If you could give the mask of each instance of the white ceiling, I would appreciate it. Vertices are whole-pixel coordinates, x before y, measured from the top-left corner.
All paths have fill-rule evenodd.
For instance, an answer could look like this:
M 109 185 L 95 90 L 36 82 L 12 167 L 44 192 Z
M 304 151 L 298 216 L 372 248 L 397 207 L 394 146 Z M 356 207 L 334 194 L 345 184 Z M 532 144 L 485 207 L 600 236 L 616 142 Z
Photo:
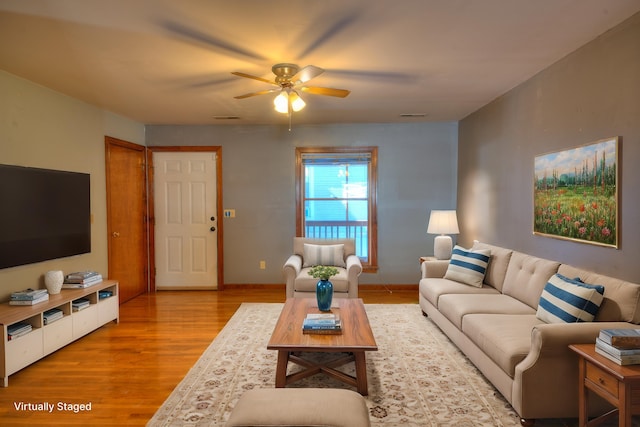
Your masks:
M 271 94 L 236 100 L 233 96 L 271 88 L 267 83 L 230 75 L 233 70 L 272 79 L 271 65 L 282 62 L 319 66 L 327 70 L 308 84 L 352 90 L 345 99 L 303 93 L 308 107 L 293 116 L 293 123 L 458 121 L 640 10 L 640 0 L 198 0 L 0 0 L 0 69 L 145 124 L 262 124 L 287 123 L 287 117 L 273 111 Z M 417 114 L 426 117 L 404 119 L 401 114 Z M 217 119 L 213 116 L 238 116 L 237 120 Z

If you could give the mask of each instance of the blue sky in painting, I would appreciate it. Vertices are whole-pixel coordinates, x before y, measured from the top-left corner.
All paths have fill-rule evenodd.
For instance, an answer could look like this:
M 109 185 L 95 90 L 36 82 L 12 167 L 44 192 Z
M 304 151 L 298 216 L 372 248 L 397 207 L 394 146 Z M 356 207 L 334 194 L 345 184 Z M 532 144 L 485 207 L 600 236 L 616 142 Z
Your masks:
M 536 176 L 542 177 L 546 171 L 548 176 L 551 176 L 553 170 L 557 170 L 560 175 L 565 174 L 572 175 L 576 169 L 580 170 L 585 159 L 589 160 L 588 166 L 590 170 L 593 168 L 593 158 L 597 152 L 597 161 L 599 166 L 601 161 L 603 151 L 606 155 L 606 165 L 609 166 L 616 163 L 616 139 L 612 138 L 593 144 L 583 146 L 572 149 L 541 155 L 536 157 L 534 167 Z

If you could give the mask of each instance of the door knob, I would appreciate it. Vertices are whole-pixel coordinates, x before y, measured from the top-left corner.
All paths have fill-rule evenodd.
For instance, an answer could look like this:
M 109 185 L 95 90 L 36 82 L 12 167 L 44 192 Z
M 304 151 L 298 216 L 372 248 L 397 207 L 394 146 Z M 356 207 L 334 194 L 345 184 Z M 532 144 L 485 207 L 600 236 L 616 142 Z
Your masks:
M 112 234 L 113 237 L 115 238 L 120 236 L 120 233 L 119 232 L 115 232 L 115 230 Z
M 215 217 L 213 215 L 210 219 L 211 221 L 215 221 Z
M 211 232 L 212 230 L 212 232 L 216 230 L 215 227 L 212 226 L 210 229 Z

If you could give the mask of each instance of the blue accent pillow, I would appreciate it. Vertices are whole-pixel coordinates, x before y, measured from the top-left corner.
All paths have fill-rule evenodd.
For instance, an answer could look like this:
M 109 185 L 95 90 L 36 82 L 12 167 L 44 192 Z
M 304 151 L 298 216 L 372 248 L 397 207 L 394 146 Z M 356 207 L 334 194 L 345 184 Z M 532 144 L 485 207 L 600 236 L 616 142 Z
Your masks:
M 490 258 L 490 250 L 467 250 L 457 245 L 453 249 L 451 259 L 444 277 L 445 278 L 476 287 L 482 287 L 483 281 Z
M 556 274 L 549 279 L 544 289 L 540 298 L 536 314 L 537 318 L 547 323 L 564 323 L 587 322 L 593 321 L 604 298 L 604 286 L 587 284 L 578 279 L 574 279 L 568 278 L 560 274 Z

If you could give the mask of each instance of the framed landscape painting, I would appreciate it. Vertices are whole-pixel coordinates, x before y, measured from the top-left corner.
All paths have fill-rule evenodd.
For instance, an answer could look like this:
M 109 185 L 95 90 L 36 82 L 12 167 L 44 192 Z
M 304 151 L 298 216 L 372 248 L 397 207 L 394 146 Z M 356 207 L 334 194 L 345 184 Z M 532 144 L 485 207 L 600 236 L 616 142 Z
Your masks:
M 619 184 L 618 151 L 619 137 L 613 137 L 575 148 L 536 156 L 534 163 L 534 234 L 611 247 L 618 248 L 618 188 Z

